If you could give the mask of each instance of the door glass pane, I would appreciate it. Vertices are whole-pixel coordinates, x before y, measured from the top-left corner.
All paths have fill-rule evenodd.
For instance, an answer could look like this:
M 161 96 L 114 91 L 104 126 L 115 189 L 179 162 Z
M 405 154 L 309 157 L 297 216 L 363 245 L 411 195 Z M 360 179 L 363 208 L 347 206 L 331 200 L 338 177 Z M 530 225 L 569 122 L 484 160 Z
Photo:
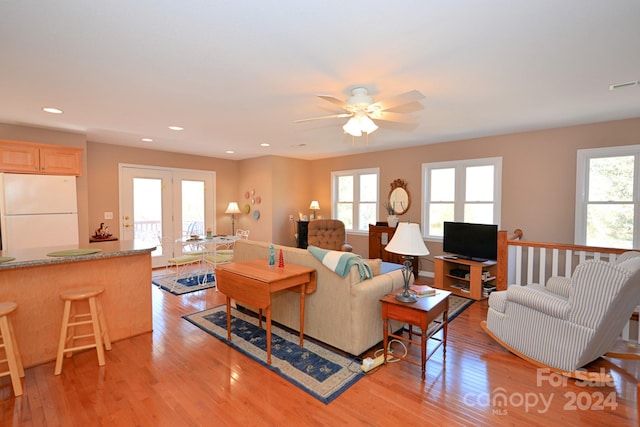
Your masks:
M 633 227 L 634 221 L 633 208 L 633 204 L 589 204 L 587 207 L 587 227 L 586 244 L 590 246 L 607 247 L 630 249 L 633 247 Z
M 159 240 L 162 235 L 162 180 L 149 178 L 133 178 L 133 194 L 134 240 L 140 241 L 154 245 L 158 245 L 152 256 L 162 256 L 162 248 L 159 244 Z
M 488 202 L 493 201 L 494 177 L 494 165 L 487 165 L 485 166 L 475 166 L 466 168 L 466 194 L 465 199 L 467 202 L 474 201 L 483 201 Z
M 634 165 L 634 156 L 623 156 L 619 157 L 596 158 L 590 159 L 589 170 L 589 191 L 588 200 L 592 202 L 597 201 L 631 201 L 633 197 Z
M 194 235 L 203 236 L 205 233 L 205 195 L 204 190 L 205 186 L 203 181 L 194 181 L 182 180 L 182 230 L 183 236 L 189 236 Z

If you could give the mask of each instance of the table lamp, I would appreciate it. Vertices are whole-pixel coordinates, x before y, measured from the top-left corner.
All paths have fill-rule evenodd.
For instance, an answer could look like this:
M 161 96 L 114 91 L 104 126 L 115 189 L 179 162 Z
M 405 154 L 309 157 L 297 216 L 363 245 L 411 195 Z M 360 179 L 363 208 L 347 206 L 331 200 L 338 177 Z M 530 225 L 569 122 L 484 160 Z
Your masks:
M 412 261 L 415 256 L 424 256 L 430 253 L 424 243 L 420 230 L 419 223 L 399 223 L 390 242 L 385 248 L 386 251 L 402 255 L 405 260 L 403 266 L 404 291 L 396 295 L 397 300 L 403 302 L 413 302 L 417 301 L 417 297 L 409 292 L 409 283 L 413 268 Z
M 241 212 L 237 203 L 238 202 L 229 202 L 228 206 L 225 212 L 227 214 L 231 214 L 232 226 L 232 235 L 235 235 L 235 214 L 237 213 L 241 213 Z
M 309 209 L 313 211 L 310 216 L 311 221 L 316 219 L 316 211 L 320 209 L 320 207 L 318 201 L 314 200 L 313 200 L 310 205 Z

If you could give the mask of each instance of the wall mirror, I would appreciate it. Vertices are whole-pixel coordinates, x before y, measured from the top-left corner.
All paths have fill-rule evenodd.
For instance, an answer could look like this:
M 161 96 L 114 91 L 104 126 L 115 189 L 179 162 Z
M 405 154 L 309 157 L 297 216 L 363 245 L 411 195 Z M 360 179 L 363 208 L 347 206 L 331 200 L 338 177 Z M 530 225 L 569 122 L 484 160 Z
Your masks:
M 396 215 L 400 215 L 405 214 L 408 210 L 410 206 L 411 202 L 411 198 L 408 190 L 407 189 L 407 182 L 401 179 L 396 179 L 390 184 L 391 188 L 389 195 L 389 204 L 392 208 Z

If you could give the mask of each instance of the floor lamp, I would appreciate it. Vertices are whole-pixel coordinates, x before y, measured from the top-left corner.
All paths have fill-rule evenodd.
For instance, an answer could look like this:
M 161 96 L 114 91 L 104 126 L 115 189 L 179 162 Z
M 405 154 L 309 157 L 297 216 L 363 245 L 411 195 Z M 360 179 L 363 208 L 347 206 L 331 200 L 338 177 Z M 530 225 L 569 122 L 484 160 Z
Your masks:
M 238 202 L 229 202 L 228 206 L 225 212 L 227 214 L 231 214 L 232 228 L 232 235 L 235 235 L 235 214 L 237 213 L 241 213 L 241 212 L 237 203 Z

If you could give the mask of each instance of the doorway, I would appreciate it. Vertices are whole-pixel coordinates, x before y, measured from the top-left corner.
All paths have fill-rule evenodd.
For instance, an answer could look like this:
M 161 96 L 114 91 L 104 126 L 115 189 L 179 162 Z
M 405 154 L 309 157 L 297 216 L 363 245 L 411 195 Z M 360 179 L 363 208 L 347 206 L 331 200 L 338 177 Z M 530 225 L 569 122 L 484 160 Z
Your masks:
M 215 209 L 215 172 L 194 170 L 161 168 L 157 167 L 121 164 L 119 168 L 120 186 L 120 235 L 122 240 L 135 240 L 150 245 L 156 245 L 157 249 L 152 252 L 152 268 L 166 266 L 168 259 L 182 254 L 182 246 L 178 239 L 195 234 L 204 235 L 209 227 L 215 233 L 214 213 Z

